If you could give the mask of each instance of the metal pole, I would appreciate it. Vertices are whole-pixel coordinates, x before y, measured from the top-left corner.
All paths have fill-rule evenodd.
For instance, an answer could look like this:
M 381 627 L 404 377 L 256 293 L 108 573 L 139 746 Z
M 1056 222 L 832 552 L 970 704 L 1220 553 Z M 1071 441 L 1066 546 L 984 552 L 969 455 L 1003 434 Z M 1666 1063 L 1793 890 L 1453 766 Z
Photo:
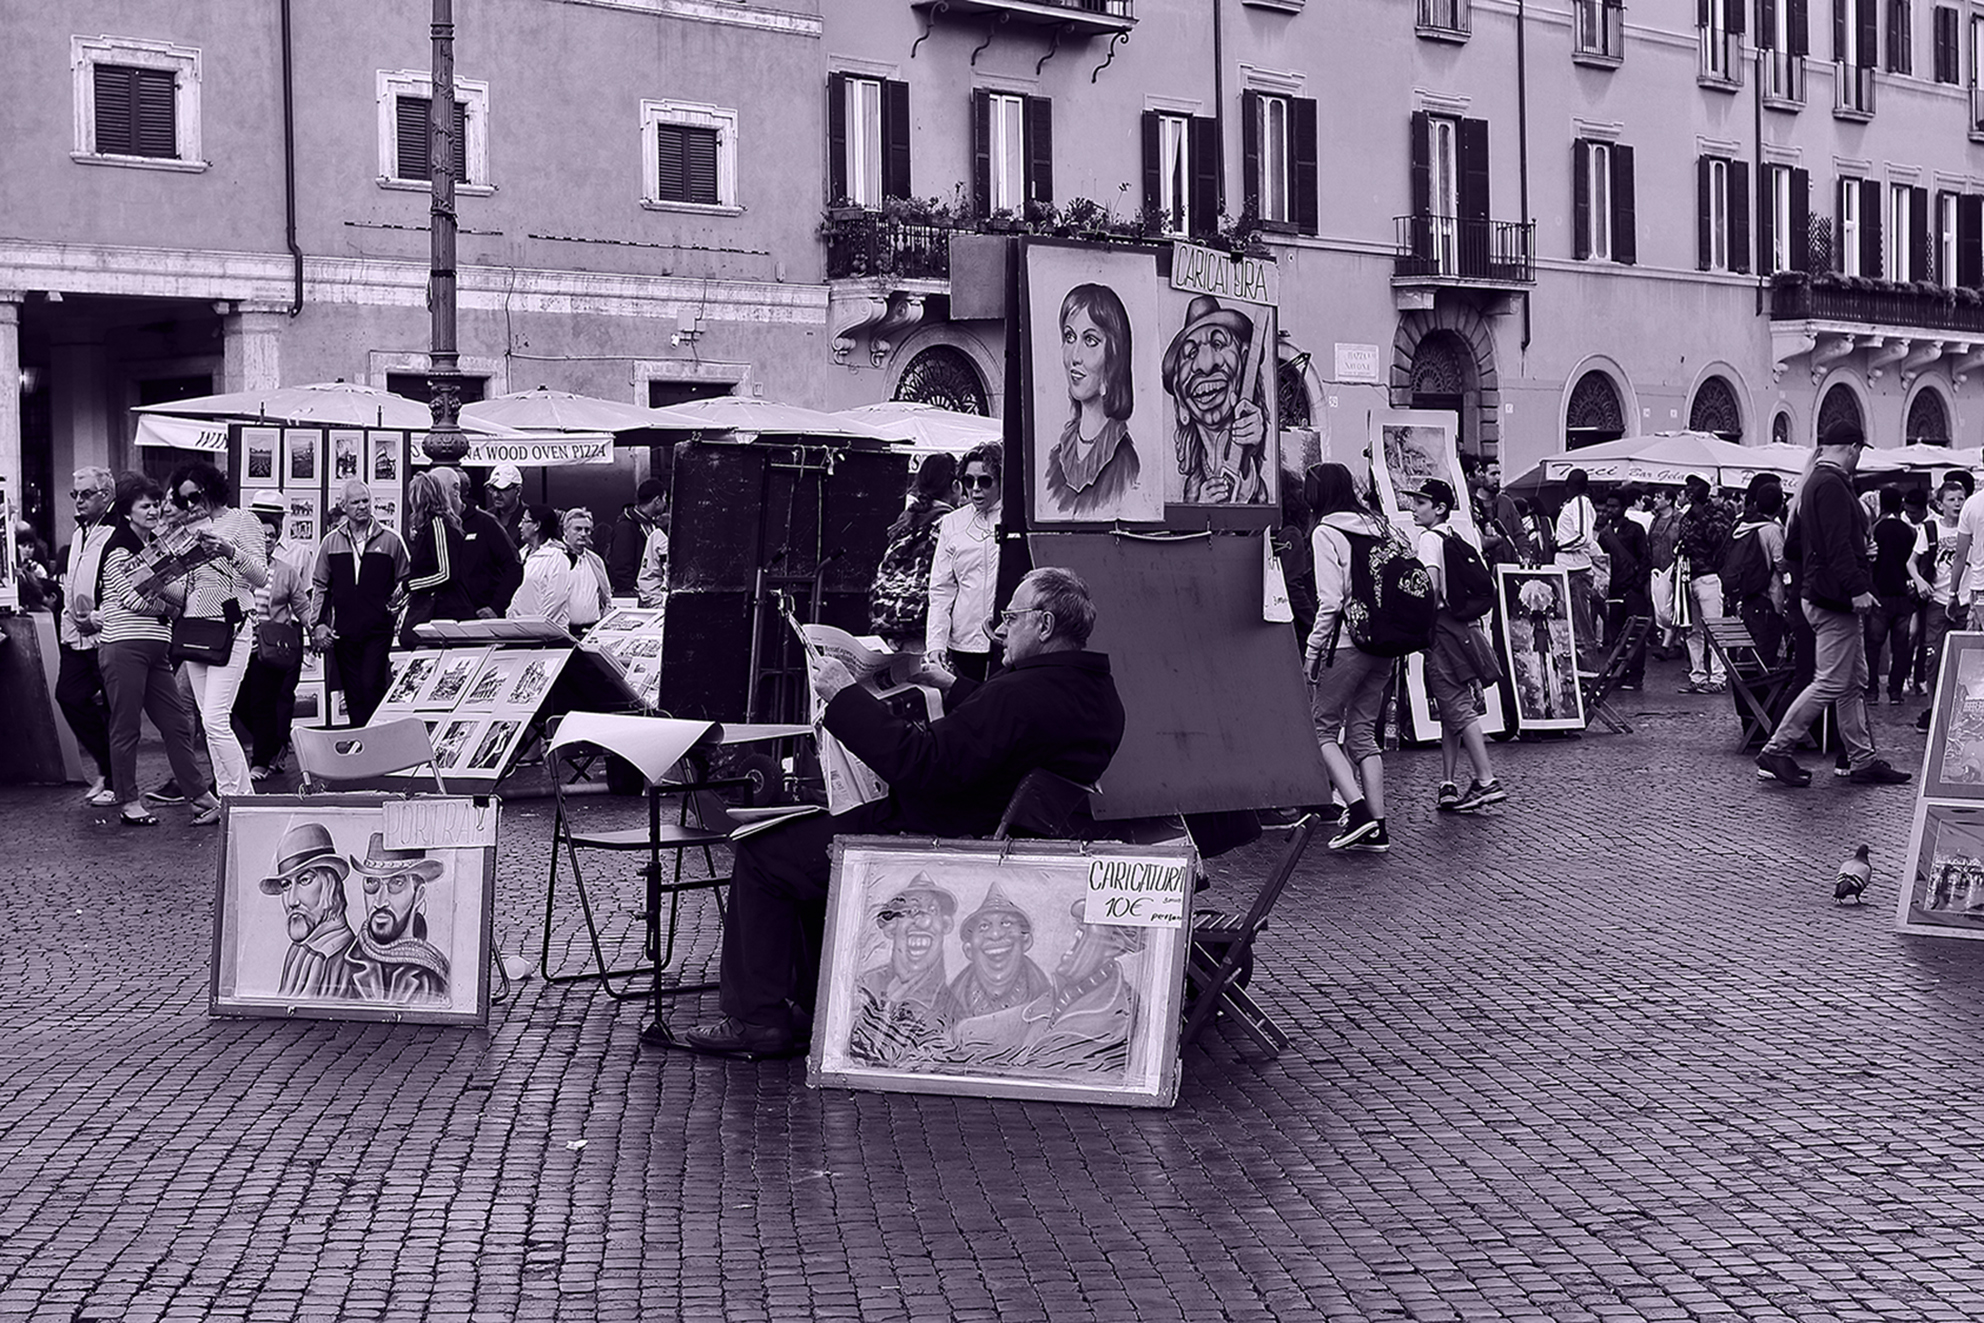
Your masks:
M 455 162 L 466 164 L 466 144 L 456 142 L 452 0 L 433 0 L 432 41 L 432 95 L 430 106 L 431 229 L 430 312 L 431 316 L 429 385 L 432 428 L 424 444 L 425 453 L 437 463 L 456 463 L 467 453 L 468 445 L 458 426 L 460 395 L 456 333 L 457 298 L 455 184 Z

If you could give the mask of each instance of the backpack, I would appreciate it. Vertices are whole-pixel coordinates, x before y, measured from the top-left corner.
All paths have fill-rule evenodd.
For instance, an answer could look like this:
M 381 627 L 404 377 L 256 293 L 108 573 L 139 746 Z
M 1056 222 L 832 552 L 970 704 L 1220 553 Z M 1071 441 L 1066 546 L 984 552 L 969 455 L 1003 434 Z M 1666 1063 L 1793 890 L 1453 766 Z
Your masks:
M 1429 647 L 1439 607 L 1429 573 L 1414 551 L 1392 530 L 1380 537 L 1341 531 L 1351 548 L 1349 596 L 1344 601 L 1340 623 L 1347 622 L 1352 642 L 1359 650 L 1375 656 L 1400 657 Z
M 1492 609 L 1496 598 L 1493 578 L 1482 557 L 1469 542 L 1449 528 L 1443 531 L 1445 546 L 1445 581 L 1448 610 L 1459 620 L 1476 621 Z
M 1939 530 L 1936 517 L 1932 514 L 1920 527 L 1923 531 L 1922 535 L 1926 540 L 1926 548 L 1916 557 L 1916 568 L 1924 579 L 1934 584 L 1938 576 Z
M 1759 531 L 1753 529 L 1731 539 L 1720 569 L 1721 590 L 1727 598 L 1743 601 L 1764 597 L 1769 589 L 1771 574 L 1770 562 Z

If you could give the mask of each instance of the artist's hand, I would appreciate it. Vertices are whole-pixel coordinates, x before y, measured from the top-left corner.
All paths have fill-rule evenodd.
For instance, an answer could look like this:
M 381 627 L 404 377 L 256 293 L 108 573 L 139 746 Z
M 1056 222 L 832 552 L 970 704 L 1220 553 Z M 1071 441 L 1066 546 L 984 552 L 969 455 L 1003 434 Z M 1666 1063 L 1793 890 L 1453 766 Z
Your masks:
M 1855 611 L 1864 614 L 1873 611 L 1878 604 L 1878 599 L 1870 592 L 1863 592 L 1852 598 L 1852 604 Z
M 335 636 L 331 626 L 320 624 L 313 629 L 312 638 L 316 648 L 320 651 L 328 650 L 332 645 Z
M 930 687 L 947 694 L 958 678 L 937 660 L 938 654 L 925 654 L 922 664 L 908 677 L 911 683 Z
M 837 660 L 829 659 L 822 662 L 817 671 L 813 687 L 823 701 L 829 702 L 843 690 L 855 684 L 854 677 L 844 664 Z

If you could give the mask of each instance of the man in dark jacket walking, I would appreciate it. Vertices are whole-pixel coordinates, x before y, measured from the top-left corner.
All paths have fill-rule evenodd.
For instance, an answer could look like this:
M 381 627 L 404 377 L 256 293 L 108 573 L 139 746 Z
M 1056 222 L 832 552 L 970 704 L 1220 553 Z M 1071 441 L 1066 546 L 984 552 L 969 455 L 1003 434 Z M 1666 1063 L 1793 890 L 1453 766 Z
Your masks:
M 1790 753 L 1829 704 L 1833 704 L 1851 768 L 1849 779 L 1858 784 L 1902 784 L 1912 778 L 1876 755 L 1868 729 L 1865 695 L 1869 674 L 1860 616 L 1876 605 L 1867 553 L 1868 525 L 1866 512 L 1853 491 L 1852 480 L 1866 439 L 1857 423 L 1836 424 L 1820 437 L 1819 459 L 1800 491 L 1796 514 L 1787 541 L 1787 556 L 1801 565 L 1800 606 L 1815 635 L 1815 671 L 1757 757 L 1758 777 L 1794 786 L 1808 786 L 1812 777 Z
M 1104 655 L 1084 650 L 1096 616 L 1086 586 L 1064 569 L 1041 567 L 1022 579 L 996 633 L 1005 645 L 1005 669 L 983 684 L 937 672 L 927 677 L 945 692 L 946 715 L 923 729 L 897 716 L 833 662 L 815 682 L 829 700 L 823 720 L 828 730 L 890 785 L 890 795 L 837 816 L 817 815 L 762 833 L 738 844 L 724 927 L 720 987 L 724 1019 L 689 1033 L 687 1046 L 709 1054 L 754 1057 L 787 1055 L 806 1046 L 791 1022 L 786 1003 L 815 984 L 830 869 L 828 847 L 839 834 L 907 833 L 923 836 L 982 836 L 994 830 L 1011 795 L 1028 772 L 1040 767 L 1079 782 L 1093 782 L 1107 768 L 1124 734 L 1125 716 Z
M 642 557 L 651 533 L 660 521 L 666 505 L 667 485 L 662 479 L 652 477 L 643 481 L 637 489 L 635 502 L 625 507 L 614 527 L 605 559 L 612 596 L 635 597 Z

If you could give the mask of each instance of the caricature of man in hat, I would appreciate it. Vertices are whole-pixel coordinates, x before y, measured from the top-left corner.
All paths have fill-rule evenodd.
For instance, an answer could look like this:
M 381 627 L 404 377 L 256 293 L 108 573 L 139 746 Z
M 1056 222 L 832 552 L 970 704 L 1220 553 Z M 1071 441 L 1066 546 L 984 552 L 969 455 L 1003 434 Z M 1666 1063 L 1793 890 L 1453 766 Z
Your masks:
M 292 946 L 285 958 L 279 990 L 282 997 L 311 998 L 356 998 L 352 965 L 345 957 L 355 938 L 346 917 L 345 881 L 349 870 L 348 862 L 337 850 L 326 827 L 315 822 L 291 826 L 278 842 L 272 872 L 257 884 L 262 894 L 281 897 L 286 913 L 286 927 Z
M 933 1008 L 946 989 L 943 940 L 953 927 L 958 906 L 954 894 L 918 871 L 877 913 L 876 923 L 891 940 L 889 960 L 861 973 L 856 980 L 861 1002 L 850 1033 L 849 1052 L 856 1060 L 876 1065 L 901 1065 L 925 1055 L 942 1025 Z
M 349 959 L 356 967 L 354 979 L 359 995 L 371 1001 L 419 1005 L 443 1005 L 448 1002 L 448 959 L 442 950 L 426 941 L 425 899 L 427 885 L 439 877 L 445 866 L 419 850 L 387 850 L 382 833 L 374 832 L 363 859 L 351 858 L 351 868 L 360 880 L 365 921 Z
M 1027 955 L 1035 940 L 1032 918 L 1009 899 L 1002 887 L 994 881 L 978 908 L 962 922 L 960 937 L 968 963 L 936 1003 L 937 1014 L 948 1024 L 1025 1004 L 1051 990 L 1050 977 Z
M 1211 295 L 1199 295 L 1189 303 L 1184 323 L 1167 347 L 1162 362 L 1162 384 L 1174 404 L 1173 434 L 1179 471 L 1185 476 L 1185 503 L 1264 503 L 1269 497 L 1263 473 L 1268 420 L 1261 407 L 1248 396 L 1245 370 L 1254 333 L 1253 322 L 1243 311 L 1223 307 Z

